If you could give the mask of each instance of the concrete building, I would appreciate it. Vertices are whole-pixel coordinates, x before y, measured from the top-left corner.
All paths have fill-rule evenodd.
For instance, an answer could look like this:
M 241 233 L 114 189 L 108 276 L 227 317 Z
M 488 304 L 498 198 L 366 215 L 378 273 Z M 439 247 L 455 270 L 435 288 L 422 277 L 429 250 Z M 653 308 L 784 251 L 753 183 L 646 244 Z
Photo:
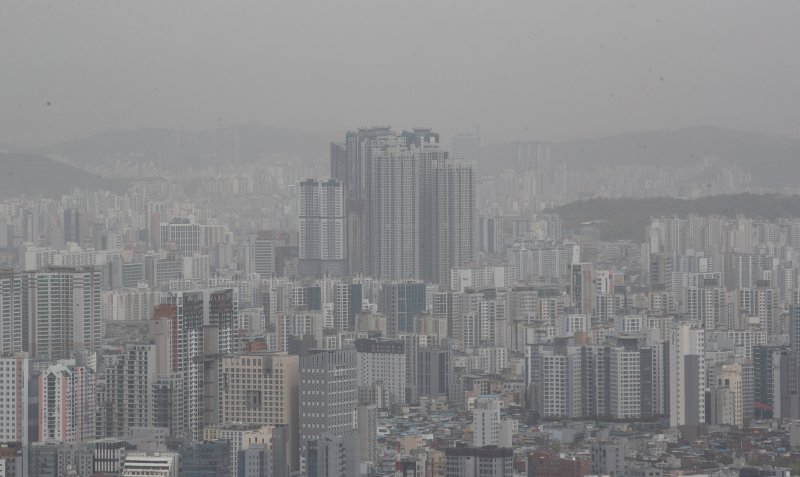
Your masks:
M 790 417 L 790 377 L 792 358 L 790 350 L 784 347 L 770 346 L 755 346 L 752 348 L 754 383 L 754 418 L 761 419 L 775 417 Z
M 541 380 L 537 391 L 539 412 L 542 417 L 553 418 L 562 418 L 567 416 L 567 403 L 568 405 L 567 386 L 566 357 L 561 354 L 555 353 L 551 350 L 542 350 L 539 355 L 540 371 Z
M 453 266 L 450 272 L 450 290 L 456 292 L 462 293 L 468 289 L 505 288 L 509 271 L 507 267 L 499 266 L 467 266 L 457 267 Z
M 299 223 L 299 271 L 301 276 L 345 275 L 347 269 L 345 189 L 341 181 L 333 179 L 322 182 L 311 179 L 299 183 L 299 199 L 298 203 Z
M 103 315 L 106 320 L 118 321 L 131 320 L 148 320 L 152 317 L 153 309 L 158 303 L 158 291 L 150 288 L 145 284 L 141 284 L 133 288 L 126 288 L 102 292 L 101 297 L 103 304 Z
M 462 443 L 457 443 L 455 447 L 445 449 L 446 462 L 444 477 L 511 477 L 513 473 L 513 450 L 509 448 L 487 447 L 478 448 L 466 446 Z
M 712 331 L 718 329 L 724 329 L 726 324 L 723 319 L 725 307 L 724 304 L 724 290 L 720 287 L 720 282 L 718 278 L 708 278 L 703 276 L 704 274 L 697 274 L 696 282 L 696 286 L 689 286 L 684 289 L 684 302 L 685 310 L 690 320 L 701 324 L 704 329 L 708 331 Z
M 572 304 L 578 313 L 590 315 L 593 313 L 595 284 L 594 283 L 594 269 L 592 263 L 575 263 L 571 265 L 570 274 L 570 295 L 572 300 Z
M 476 399 L 473 414 L 473 424 L 474 428 L 473 441 L 473 447 L 498 446 L 499 436 L 501 403 L 499 398 L 494 396 L 483 396 Z
M 179 477 L 179 465 L 180 459 L 178 453 L 153 453 L 131 452 L 126 455 L 121 477 Z
M 696 425 L 705 422 L 705 383 L 706 379 L 704 329 L 697 325 L 689 323 L 678 323 L 671 328 L 670 349 L 670 424 L 674 427 L 686 425 Z
M 383 284 L 380 291 L 377 310 L 387 316 L 387 334 L 389 338 L 396 338 L 399 333 L 414 332 L 414 319 L 417 314 L 423 312 L 426 308 L 426 290 L 425 283 L 416 281 L 403 281 L 399 282 L 388 282 Z
M 29 330 L 24 328 L 23 311 L 23 277 L 12 269 L 0 269 L 0 355 L 19 353 L 28 348 L 27 338 Z
M 289 343 L 293 337 L 301 340 L 307 336 L 311 337 L 316 344 L 320 345 L 323 338 L 324 322 L 324 318 L 321 312 L 312 310 L 302 310 L 302 309 L 277 314 L 276 320 L 276 342 L 278 351 L 289 351 Z
M 610 477 L 624 477 L 626 474 L 626 443 L 622 440 L 614 440 L 602 439 L 592 443 L 591 447 L 592 465 L 592 473 L 596 475 L 606 475 Z
M 152 427 L 156 425 L 154 392 L 157 373 L 156 344 L 146 344 L 128 343 L 116 353 L 107 353 L 103 356 L 104 362 L 102 386 L 98 395 L 98 429 L 103 437 L 117 437 L 127 435 L 130 429 L 140 427 Z
M 207 255 L 202 255 L 198 253 L 195 253 L 190 255 L 182 257 L 182 272 L 181 277 L 184 279 L 207 280 L 210 276 L 210 257 Z
M 352 331 L 356 330 L 356 317 L 361 313 L 363 305 L 363 299 L 362 284 L 336 281 L 333 286 L 333 327 L 340 331 Z
M 93 475 L 93 452 L 91 448 L 81 444 L 72 443 L 36 442 L 29 447 L 28 470 L 27 475 L 41 477 L 59 477 L 73 475 Z
M 238 314 L 238 295 L 233 288 L 165 292 L 160 299 L 163 305 L 172 305 L 158 309 L 165 315 L 160 317 L 163 324 L 161 337 L 174 336 L 171 342 L 161 344 L 170 348 L 169 358 L 175 361 L 175 370 L 181 378 L 180 386 L 184 397 L 180 420 L 184 426 L 180 436 L 194 440 L 201 440 L 205 426 L 217 424 L 220 413 L 219 400 L 212 397 L 219 395 L 219 358 L 233 351 L 234 327 Z M 167 332 L 167 325 L 172 328 Z
M 713 419 L 711 423 L 735 426 L 740 428 L 744 427 L 746 411 L 745 409 L 748 405 L 752 408 L 753 402 L 746 403 L 743 379 L 742 365 L 737 363 L 717 364 L 715 374 L 715 383 L 711 390 L 713 396 L 710 401 L 714 407 Z
M 477 125 L 473 131 L 457 134 L 453 137 L 451 154 L 454 159 L 462 160 L 473 167 L 477 170 L 480 154 L 480 138 Z
M 378 417 L 377 406 L 368 404 L 360 404 L 358 408 L 358 434 L 360 445 L 360 455 L 362 461 L 375 463 L 379 460 L 377 437 Z
M 160 223 L 160 245 L 161 249 L 174 250 L 189 254 L 201 252 L 204 245 L 204 236 L 202 226 L 187 219 L 176 219 L 169 223 Z
M 453 350 L 430 347 L 422 349 L 419 349 L 416 354 L 416 365 L 415 372 L 416 376 L 415 387 L 418 393 L 418 397 L 424 396 L 430 399 L 434 399 L 444 395 L 449 399 L 458 398 L 453 395 L 454 389 L 453 382 L 454 378 L 453 363 Z M 463 399 L 462 395 L 459 399 Z
M 0 408 L 6 412 L 0 413 L 0 442 L 20 442 L 27 446 L 30 440 L 28 434 L 28 414 L 29 408 L 28 404 L 30 367 L 30 362 L 26 354 L 19 353 L 14 356 L 8 356 L 0 357 Z
M 469 164 L 449 161 L 437 161 L 432 167 L 433 177 L 431 182 L 434 189 L 432 196 L 434 203 L 431 223 L 434 229 L 433 235 L 432 276 L 426 278 L 433 282 L 450 287 L 451 269 L 470 264 L 475 260 L 475 253 L 478 247 L 476 206 L 475 167 Z M 425 261 L 425 248 L 429 245 L 423 242 L 420 247 L 424 250 L 421 258 Z M 423 272 L 426 264 L 421 264 Z
M 528 477 L 582 477 L 586 475 L 590 475 L 592 471 L 591 465 L 591 461 L 565 457 L 544 451 L 535 451 L 528 455 Z
M 612 347 L 610 351 L 610 370 L 609 381 L 610 385 L 609 404 L 610 415 L 613 419 L 630 420 L 639 419 L 641 415 L 641 387 L 640 364 L 640 351 L 629 351 L 620 347 Z
M 38 441 L 47 441 L 63 443 L 82 443 L 95 439 L 96 395 L 96 378 L 94 369 L 87 367 L 83 357 L 76 360 L 61 360 L 45 369 L 38 377 L 37 383 L 39 404 L 38 415 Z
M 249 353 L 227 356 L 221 359 L 220 378 L 223 384 L 220 389 L 220 421 L 224 424 L 238 423 L 267 425 L 272 426 L 285 425 L 288 432 L 288 447 L 291 451 L 288 460 L 297 469 L 299 443 L 298 436 L 299 419 L 298 414 L 299 356 L 282 353 Z
M 229 453 L 226 460 L 230 467 L 229 475 L 237 475 L 238 471 L 238 456 L 240 451 L 248 448 L 253 445 L 260 446 L 270 446 L 274 438 L 272 426 L 257 424 L 228 424 L 224 425 L 207 427 L 204 431 L 203 440 L 207 442 L 227 442 Z M 289 436 L 283 435 L 284 438 Z
M 368 206 L 369 228 L 370 273 L 375 277 L 386 280 L 415 279 L 420 278 L 420 244 L 421 236 L 420 227 L 422 158 L 413 149 L 408 146 L 405 139 L 399 136 L 385 138 L 370 153 L 368 165 L 370 170 L 367 202 Z
M 255 235 L 250 237 L 244 249 L 246 255 L 243 259 L 245 266 L 245 271 L 249 274 L 256 273 L 263 278 L 268 278 L 276 275 L 276 247 L 286 244 L 288 237 L 283 237 L 278 233 L 271 231 L 260 231 Z
M 333 436 L 342 436 L 357 429 L 358 405 L 357 363 L 355 349 L 342 349 L 338 350 L 313 350 L 300 359 L 299 405 L 300 415 L 299 432 L 301 455 L 301 471 L 306 470 L 303 456 L 307 455 L 308 441 L 320 439 L 324 433 Z
M 253 444 L 249 448 L 240 450 L 237 456 L 237 475 L 234 477 L 270 477 L 271 473 L 271 467 L 270 452 L 268 446 Z
M 790 341 L 791 359 L 789 375 L 791 392 L 794 393 L 796 401 L 791 404 L 795 409 L 797 415 L 792 417 L 800 417 L 800 403 L 797 402 L 798 396 L 800 396 L 800 304 L 795 305 L 791 305 L 789 311 L 789 335 Z
M 210 442 L 191 442 L 183 443 L 179 448 L 179 457 L 180 477 L 201 477 L 236 476 L 235 465 L 232 465 L 231 458 L 231 442 L 224 440 Z
M 93 351 L 99 349 L 101 342 L 102 307 L 100 298 L 101 288 L 101 273 L 93 268 L 58 268 L 52 267 L 44 271 L 30 273 L 26 277 L 27 285 L 26 289 L 30 344 L 28 349 L 33 357 L 45 357 L 55 360 L 71 358 L 73 352 L 82 350 Z
M 407 365 L 403 341 L 396 340 L 356 339 L 358 385 L 360 402 L 375 404 L 381 409 L 385 409 L 394 404 L 406 404 L 406 391 L 407 379 L 406 375 Z
M 121 474 L 122 468 L 129 445 L 126 441 L 120 438 L 108 438 L 92 442 L 89 446 L 93 452 L 93 471 L 97 473 L 116 474 Z
M 323 433 L 317 438 L 307 441 L 305 460 L 307 477 L 347 477 L 361 475 L 360 468 L 360 448 L 356 431 L 349 431 L 340 436 Z

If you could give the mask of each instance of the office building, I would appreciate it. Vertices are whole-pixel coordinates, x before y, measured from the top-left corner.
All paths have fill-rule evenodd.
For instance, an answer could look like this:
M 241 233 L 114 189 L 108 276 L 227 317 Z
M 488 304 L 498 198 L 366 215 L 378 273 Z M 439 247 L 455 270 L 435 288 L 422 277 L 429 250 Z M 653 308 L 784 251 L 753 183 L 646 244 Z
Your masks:
M 608 439 L 604 437 L 591 443 L 592 473 L 596 475 L 621 476 L 626 475 L 626 453 L 627 447 L 624 439 Z
M 500 413 L 501 403 L 499 398 L 491 396 L 483 396 L 476 399 L 473 412 L 473 424 L 474 428 L 473 441 L 473 447 L 498 446 L 500 423 Z
M 446 462 L 444 477 L 511 477 L 513 473 L 513 450 L 509 448 L 487 447 L 478 448 L 474 447 L 469 447 L 462 443 L 457 443 L 455 447 L 445 449 Z
M 93 453 L 91 448 L 82 444 L 72 443 L 36 442 L 31 445 L 28 450 L 28 462 L 27 475 L 41 477 L 59 477 L 73 475 L 93 475 Z
M 237 475 L 238 471 L 238 455 L 241 450 L 248 449 L 251 445 L 262 446 L 267 446 L 274 441 L 275 437 L 273 433 L 274 427 L 260 424 L 247 424 L 233 423 L 229 424 L 210 426 L 206 427 L 204 431 L 203 440 L 207 442 L 224 442 L 228 443 L 228 447 L 229 455 L 226 460 L 231 467 L 229 475 Z M 285 438 L 289 436 L 281 435 Z
M 426 309 L 426 290 L 425 283 L 414 281 L 404 281 L 402 282 L 389 282 L 382 285 L 379 296 L 378 305 L 378 311 L 384 314 L 387 318 L 387 334 L 389 338 L 396 338 L 398 334 L 414 332 L 414 317 Z
M 271 473 L 271 467 L 270 452 L 268 446 L 264 445 L 252 444 L 249 448 L 240 450 L 237 455 L 237 475 L 234 477 L 270 477 Z
M 593 313 L 595 288 L 594 283 L 594 271 L 592 263 L 576 263 L 571 265 L 570 274 L 570 295 L 572 300 L 572 304 L 577 313 L 590 315 Z
M 123 467 L 121 477 L 178 477 L 180 457 L 177 453 L 156 453 L 130 452 L 126 455 Z
M 279 313 L 276 318 L 276 333 L 277 349 L 280 351 L 290 351 L 289 343 L 293 338 L 302 340 L 308 337 L 319 346 L 323 338 L 324 323 L 322 313 L 315 311 L 292 311 L 294 312 Z
M 776 416 L 790 416 L 790 390 L 791 354 L 790 350 L 784 347 L 770 346 L 754 346 L 752 350 L 753 373 L 754 377 L 754 418 L 759 419 L 764 419 Z
M 197 253 L 182 257 L 182 269 L 181 276 L 183 279 L 206 280 L 210 277 L 210 257 L 207 255 L 201 255 Z
M 65 208 L 63 212 L 63 222 L 64 242 L 65 244 L 71 242 L 79 245 L 81 241 L 81 229 L 80 210 L 73 208 Z
M 312 350 L 300 359 L 299 404 L 299 426 L 301 457 L 307 455 L 307 445 L 309 441 L 322 438 L 323 434 L 329 434 L 333 436 L 342 436 L 357 429 L 358 394 L 357 371 L 357 358 L 355 349 L 339 349 L 337 350 Z M 301 471 L 305 469 L 304 464 L 301 460 Z
M 453 369 L 453 351 L 448 349 L 434 348 L 429 347 L 418 350 L 416 354 L 416 381 L 415 381 L 418 397 L 424 396 L 431 400 L 445 395 L 449 399 L 453 398 L 454 389 L 452 383 L 454 378 Z
M 243 259 L 245 267 L 245 272 L 249 274 L 256 273 L 263 278 L 268 278 L 274 276 L 277 272 L 277 247 L 286 245 L 288 238 L 288 234 L 283 234 L 273 231 L 260 231 L 255 235 L 250 237 L 244 249 L 245 256 Z
M 502 218 L 493 216 L 480 216 L 478 219 L 479 234 L 478 232 L 478 249 L 486 254 L 493 255 L 500 253 L 504 242 L 503 235 Z
M 299 356 L 282 353 L 246 353 L 223 357 L 221 361 L 220 378 L 223 384 L 220 389 L 220 421 L 227 424 L 238 423 L 276 426 L 281 425 L 285 426 L 288 433 L 287 442 L 290 453 L 288 459 L 294 469 L 297 469 L 298 429 L 298 404 Z
M 180 477 L 203 477 L 234 476 L 238 474 L 233 472 L 235 467 L 231 465 L 231 442 L 222 440 L 211 442 L 191 442 L 183 443 L 179 448 L 179 457 Z
M 407 379 L 406 375 L 407 365 L 403 342 L 398 340 L 358 339 L 355 343 L 357 354 L 357 367 L 358 385 L 360 402 L 374 404 L 381 409 L 386 409 L 395 404 L 405 404 Z
M 708 392 L 709 397 L 708 402 L 710 407 L 706 413 L 708 424 L 727 425 L 743 428 L 745 424 L 745 418 L 753 407 L 752 384 L 747 382 L 747 371 L 749 367 L 736 363 L 724 364 L 720 363 L 715 366 L 713 382 Z
M 120 438 L 109 438 L 98 440 L 90 443 L 88 447 L 93 451 L 93 472 L 103 474 L 120 474 L 124 463 L 125 456 L 130 445 L 124 440 Z
M 340 331 L 354 331 L 356 328 L 356 317 L 362 312 L 363 298 L 362 284 L 357 283 L 340 282 L 336 281 L 333 286 L 333 327 Z
M 359 445 L 357 433 L 353 431 L 349 431 L 340 436 L 324 433 L 317 438 L 308 441 L 305 458 L 307 477 L 347 477 L 360 475 L 360 464 Z
M 171 223 L 160 223 L 160 247 L 166 250 L 179 251 L 186 254 L 198 253 L 202 251 L 204 244 L 204 235 L 201 225 L 194 223 L 190 220 L 186 219 L 174 219 Z

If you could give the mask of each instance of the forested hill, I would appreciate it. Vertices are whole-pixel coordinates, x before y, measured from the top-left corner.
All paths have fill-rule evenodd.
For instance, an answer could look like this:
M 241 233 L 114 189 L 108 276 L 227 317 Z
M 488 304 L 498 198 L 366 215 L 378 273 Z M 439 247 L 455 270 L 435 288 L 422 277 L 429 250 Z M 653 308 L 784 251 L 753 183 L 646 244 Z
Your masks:
M 603 240 L 616 240 L 620 239 L 643 240 L 646 227 L 652 217 L 671 215 L 684 216 L 692 213 L 700 215 L 720 215 L 728 217 L 735 217 L 740 214 L 750 217 L 773 220 L 784 217 L 800 217 L 800 196 L 771 194 L 760 195 L 754 194 L 737 194 L 712 196 L 695 199 L 659 198 L 633 199 L 594 199 L 579 201 L 560 206 L 550 210 L 562 217 L 564 229 L 576 230 L 584 224 L 590 223 L 598 229 Z
M 24 195 L 30 197 L 41 196 L 55 198 L 71 191 L 75 188 L 81 188 L 122 192 L 126 189 L 126 181 L 101 177 L 69 165 L 34 154 L 6 153 L 0 153 L 0 198 L 8 198 Z

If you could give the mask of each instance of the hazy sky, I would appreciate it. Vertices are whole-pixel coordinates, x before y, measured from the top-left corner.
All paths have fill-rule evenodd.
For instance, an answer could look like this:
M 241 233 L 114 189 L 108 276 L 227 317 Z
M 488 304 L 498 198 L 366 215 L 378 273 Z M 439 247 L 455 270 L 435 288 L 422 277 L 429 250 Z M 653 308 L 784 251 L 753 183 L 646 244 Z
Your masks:
M 479 122 L 484 143 L 512 139 L 560 139 L 603 135 L 626 131 L 709 124 L 800 136 L 800 27 L 800 1 L 539 1 L 405 0 L 256 1 L 72 0 L 49 1 L 0 0 L 0 141 L 23 144 L 47 143 L 114 128 L 164 127 L 189 129 L 231 125 L 253 120 L 270 125 L 332 131 L 373 124 L 390 124 L 398 128 L 429 125 L 449 136 Z

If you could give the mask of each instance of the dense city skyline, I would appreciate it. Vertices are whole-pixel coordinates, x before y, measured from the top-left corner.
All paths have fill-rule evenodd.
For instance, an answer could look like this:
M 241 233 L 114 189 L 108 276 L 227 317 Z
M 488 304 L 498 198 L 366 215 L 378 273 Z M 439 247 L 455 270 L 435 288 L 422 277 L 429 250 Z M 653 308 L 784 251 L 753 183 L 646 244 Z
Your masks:
M 23 476 L 51 475 L 47 469 L 73 469 L 76 476 L 214 475 L 340 477 L 355 475 L 457 477 L 481 470 L 491 476 L 670 475 L 672 471 L 723 466 L 713 476 L 787 475 L 790 459 L 770 471 L 745 451 L 730 462 L 718 454 L 675 464 L 686 442 L 745 433 L 755 440 L 765 425 L 790 449 L 800 445 L 800 252 L 800 219 L 791 214 L 762 219 L 731 212 L 652 214 L 626 238 L 603 238 L 603 214 L 568 226 L 557 212 L 591 190 L 601 197 L 704 196 L 750 190 L 774 193 L 760 196 L 769 207 L 789 198 L 790 188 L 754 187 L 751 165 L 710 159 L 691 165 L 600 167 L 588 174 L 565 162 L 549 141 L 519 142 L 509 169 L 475 174 L 481 163 L 480 137 L 474 132 L 458 135 L 448 147 L 435 129 L 377 126 L 351 129 L 330 144 L 327 167 L 298 163 L 260 164 L 236 158 L 234 165 L 208 166 L 196 176 L 185 174 L 184 162 L 200 152 L 194 147 L 176 149 L 177 162 L 110 168 L 130 181 L 123 192 L 77 188 L 57 198 L 17 197 L 0 201 L 0 333 L 0 382 L 14 417 L 0 421 L 0 437 L 13 452 L 5 461 Z M 235 135 L 203 149 L 210 157 L 231 158 L 238 153 Z M 551 454 L 560 443 L 575 443 L 575 452 Z M 640 446 L 654 438 L 665 445 L 657 450 Z M 152 168 L 161 168 L 164 178 L 152 179 Z
M 799 83 L 800 3 L 708 0 L 697 2 L 445 0 L 223 3 L 206 0 L 103 2 L 76 0 L 68 2 L 7 2 L 0 6 L 0 284 L 0 477 L 793 477 L 800 473 L 800 114 L 793 105 Z

